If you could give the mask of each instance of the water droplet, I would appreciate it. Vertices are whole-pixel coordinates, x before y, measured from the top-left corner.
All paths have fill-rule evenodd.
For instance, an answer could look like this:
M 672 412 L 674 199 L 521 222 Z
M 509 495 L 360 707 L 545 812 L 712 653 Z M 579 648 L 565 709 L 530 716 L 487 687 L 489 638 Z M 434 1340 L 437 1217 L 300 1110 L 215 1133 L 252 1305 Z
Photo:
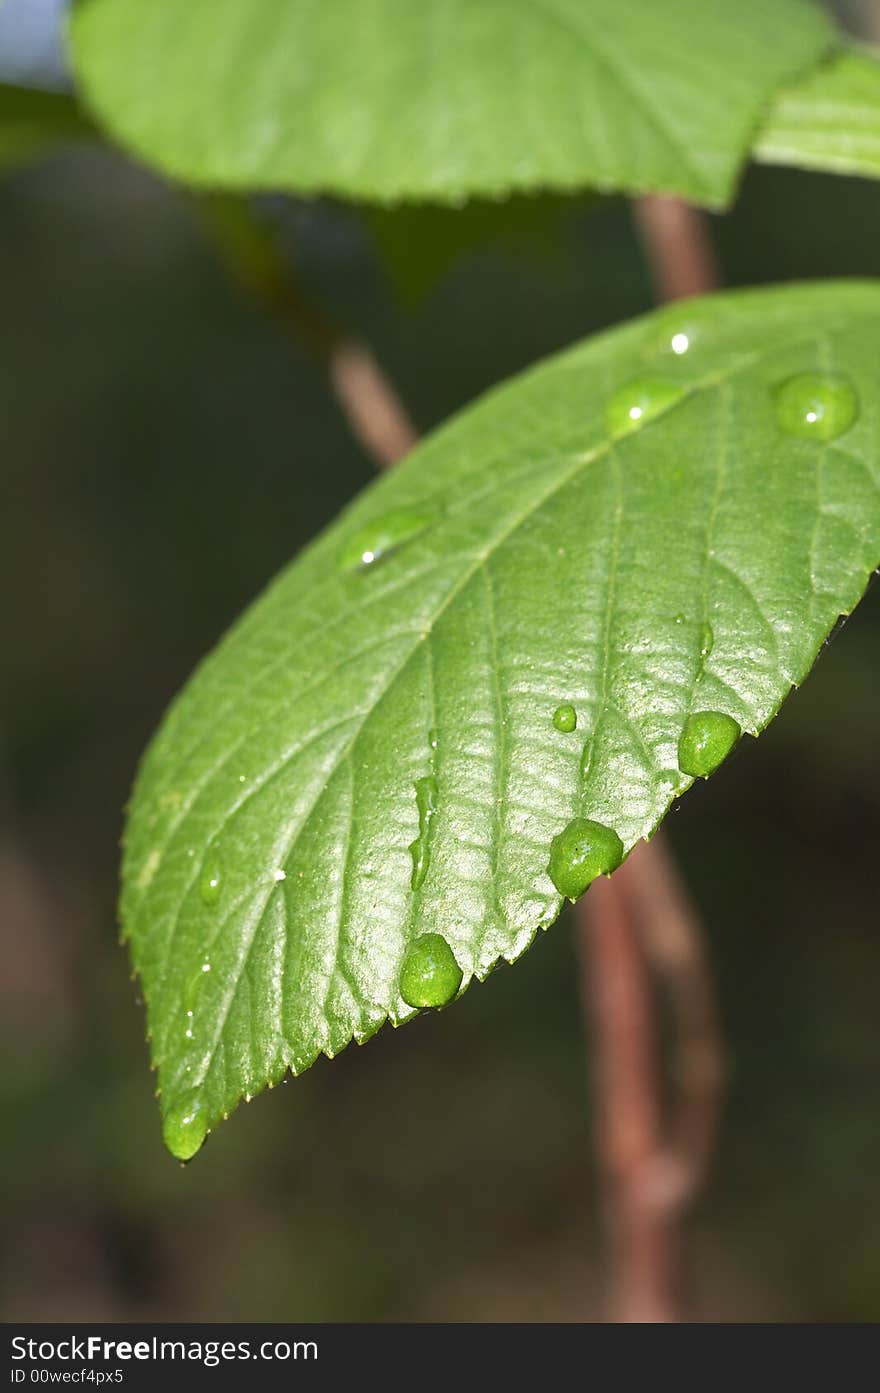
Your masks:
M 821 442 L 833 440 L 849 430 L 857 418 L 859 410 L 858 398 L 852 386 L 846 379 L 836 376 L 803 373 L 792 377 L 776 389 L 775 396 L 776 419 L 780 428 L 788 434 Z
M 707 777 L 715 771 L 736 745 L 741 735 L 741 729 L 737 722 L 727 714 L 710 711 L 701 711 L 689 715 L 685 722 L 679 742 L 678 751 L 679 768 L 686 774 L 693 777 Z
M 429 732 L 429 744 L 432 751 L 436 751 L 438 747 L 438 735 L 436 729 L 431 729 Z
M 399 509 L 388 513 L 364 526 L 352 536 L 339 555 L 338 562 L 341 569 L 348 569 L 372 566 L 388 554 L 423 531 L 435 520 L 430 513 Z
M 439 1007 L 447 1005 L 456 995 L 461 985 L 463 975 L 450 946 L 442 934 L 428 933 L 418 937 L 407 946 L 400 974 L 400 993 L 406 1003 L 414 1007 Z
M 682 612 L 678 612 L 674 617 L 673 622 L 677 625 L 683 624 L 686 620 L 686 615 Z
M 277 884 L 286 880 L 286 873 L 283 869 L 279 868 L 273 871 L 273 879 Z
M 182 1161 L 189 1161 L 203 1145 L 207 1132 L 205 1108 L 197 1093 L 191 1092 L 184 1095 L 166 1111 L 163 1121 L 163 1138 L 166 1146 L 173 1156 Z
M 714 633 L 711 625 L 707 621 L 702 625 L 700 644 L 700 657 L 704 660 L 710 656 L 714 645 Z
M 581 755 L 579 769 L 580 775 L 582 779 L 586 779 L 589 773 L 590 767 L 592 760 L 592 739 L 587 739 L 584 744 Z
M 554 710 L 552 720 L 556 729 L 563 733 L 570 733 L 575 730 L 577 723 L 577 712 L 572 704 L 562 703 Z
M 670 346 L 672 350 L 676 355 L 681 356 L 688 352 L 690 345 L 690 340 L 688 334 L 679 332 L 672 335 L 670 342 Z
M 418 890 L 424 881 L 429 865 L 429 847 L 431 823 L 435 812 L 438 792 L 436 779 L 432 776 L 427 776 L 416 781 L 414 785 L 419 819 L 419 836 L 410 844 L 409 848 L 413 861 L 413 869 L 411 879 L 411 889 Z
M 624 849 L 620 838 L 614 830 L 600 823 L 581 817 L 576 817 L 551 841 L 551 852 L 548 872 L 558 892 L 571 900 L 577 899 L 600 873 L 608 875 L 620 865 L 624 855 Z
M 192 1015 L 197 999 L 206 975 L 211 969 L 210 963 L 206 961 L 189 978 L 184 988 L 183 1003 L 188 1015 Z
M 607 404 L 605 416 L 607 428 L 612 436 L 618 437 L 639 429 L 649 421 L 671 408 L 684 394 L 684 388 L 679 384 L 664 380 L 646 377 L 635 379 L 614 392 Z
M 199 883 L 199 894 L 204 904 L 210 906 L 214 905 L 220 897 L 222 886 L 222 868 L 220 862 L 216 858 L 206 862 L 203 868 Z

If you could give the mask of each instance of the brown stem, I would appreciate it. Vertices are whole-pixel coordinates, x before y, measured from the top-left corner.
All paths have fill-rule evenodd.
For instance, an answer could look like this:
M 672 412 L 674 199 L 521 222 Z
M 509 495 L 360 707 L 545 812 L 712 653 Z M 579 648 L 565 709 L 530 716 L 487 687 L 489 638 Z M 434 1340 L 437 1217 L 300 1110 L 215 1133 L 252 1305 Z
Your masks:
M 595 883 L 584 901 L 580 916 L 579 941 L 585 1002 L 591 1016 L 595 1055 L 594 1080 L 598 1103 L 597 1135 L 611 1258 L 611 1319 L 625 1322 L 667 1322 L 675 1319 L 677 1307 L 677 1237 L 664 1194 L 665 1159 L 662 1149 L 659 1080 L 651 985 L 630 905 L 619 884 L 620 871 L 612 880 Z
M 343 338 L 337 342 L 329 358 L 329 374 L 336 396 L 354 434 L 365 450 L 382 469 L 392 466 L 412 449 L 418 437 L 393 387 L 369 349 L 364 345 L 350 338 Z
M 584 1004 L 594 1024 L 598 1105 L 598 1150 L 605 1179 L 604 1207 L 611 1245 L 613 1276 L 611 1315 L 623 1321 L 668 1321 L 680 1318 L 681 1214 L 704 1180 L 713 1145 L 723 1083 L 722 1055 L 711 983 L 703 950 L 701 925 L 659 833 L 650 843 L 640 845 L 610 881 L 594 884 L 578 911 Z M 680 200 L 650 195 L 634 201 L 633 215 L 648 261 L 658 300 L 668 300 L 712 290 L 717 279 L 705 222 L 698 212 Z M 674 1035 L 670 1104 L 663 1108 L 657 1003 L 652 972 L 665 986 Z
M 714 1142 L 725 1078 L 724 1057 L 711 973 L 703 945 L 703 928 L 661 832 L 639 848 L 617 874 L 647 959 L 667 992 L 668 1006 L 675 1028 L 670 1065 L 672 1096 L 666 1132 L 672 1196 L 680 1209 L 698 1192 L 706 1176 Z
M 635 200 L 632 205 L 634 220 L 650 270 L 656 299 L 661 302 L 709 292 L 718 282 L 714 256 L 704 216 L 682 200 L 660 195 L 646 195 Z

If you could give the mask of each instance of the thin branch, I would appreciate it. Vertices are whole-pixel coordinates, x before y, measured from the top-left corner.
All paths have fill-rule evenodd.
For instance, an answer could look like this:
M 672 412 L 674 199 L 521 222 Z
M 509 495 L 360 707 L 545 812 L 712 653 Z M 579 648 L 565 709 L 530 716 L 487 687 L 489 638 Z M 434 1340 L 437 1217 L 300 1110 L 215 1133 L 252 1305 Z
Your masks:
M 675 1027 L 670 1071 L 673 1091 L 666 1132 L 671 1196 L 681 1208 L 696 1195 L 704 1182 L 712 1154 L 725 1079 L 723 1049 L 710 968 L 705 955 L 703 927 L 661 832 L 640 847 L 621 870 L 621 886 L 647 958 L 667 991 L 669 1011 Z
M 708 292 L 718 284 L 718 278 L 714 255 L 704 216 L 684 201 L 660 195 L 645 195 L 632 202 L 633 217 L 650 271 L 656 300 L 663 302 Z
M 667 1322 L 676 1319 L 678 1252 L 672 1213 L 666 1202 L 659 1099 L 660 1083 L 652 1005 L 652 988 L 627 897 L 619 889 L 620 870 L 611 881 L 595 883 L 580 908 L 578 941 L 585 1005 L 591 1017 L 594 1048 L 594 1083 L 598 1104 L 597 1134 L 611 1261 L 611 1319 L 624 1322 Z
M 340 340 L 333 349 L 329 361 L 330 379 L 341 407 L 348 420 L 353 433 L 378 466 L 384 468 L 394 465 L 414 447 L 418 437 L 393 387 L 370 350 L 364 345 L 350 338 Z

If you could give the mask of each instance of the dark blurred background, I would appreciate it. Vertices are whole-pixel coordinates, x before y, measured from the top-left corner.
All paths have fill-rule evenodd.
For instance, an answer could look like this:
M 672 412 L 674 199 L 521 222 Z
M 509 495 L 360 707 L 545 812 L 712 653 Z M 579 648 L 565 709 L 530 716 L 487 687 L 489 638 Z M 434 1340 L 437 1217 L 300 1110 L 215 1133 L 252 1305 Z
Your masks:
M 5 1318 L 47 1320 L 580 1320 L 598 1315 L 603 1272 L 588 1083 L 570 923 L 564 917 L 518 965 L 470 992 L 452 1011 L 381 1036 L 242 1109 L 185 1170 L 163 1152 L 136 988 L 117 940 L 115 901 L 121 815 L 139 753 L 168 701 L 194 664 L 263 585 L 373 474 L 348 430 L 318 364 L 228 277 L 184 195 L 106 149 L 59 149 L 0 176 L 0 565 L 3 575 L 0 885 L 4 1263 L 0 1277 Z M 732 1071 L 714 1176 L 688 1226 L 691 1310 L 703 1319 L 880 1319 L 880 1065 L 878 896 L 880 588 L 870 594 L 766 735 L 685 800 L 667 826 L 706 926 Z M 261 209 L 296 247 L 298 275 L 309 296 L 368 340 L 424 431 L 496 381 L 577 338 L 649 307 L 651 286 L 623 200 L 518 200 L 504 209 L 374 215 L 348 206 L 268 201 Z M 710 225 L 724 281 L 731 285 L 880 272 L 880 184 L 754 168 L 732 213 Z M 47 18 L 60 4 L 9 0 L 0 13 L 0 77 L 56 86 L 65 82 Z

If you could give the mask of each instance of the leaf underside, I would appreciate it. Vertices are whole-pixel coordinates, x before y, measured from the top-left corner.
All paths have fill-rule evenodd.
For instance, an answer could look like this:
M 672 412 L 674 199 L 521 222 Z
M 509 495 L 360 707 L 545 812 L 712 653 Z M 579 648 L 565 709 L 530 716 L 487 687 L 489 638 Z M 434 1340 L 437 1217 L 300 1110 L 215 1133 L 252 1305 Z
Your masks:
M 840 52 L 777 97 L 755 148 L 755 159 L 769 164 L 798 166 L 880 178 L 880 61 L 870 51 L 851 49 Z
M 741 293 L 682 303 L 594 338 L 495 390 L 421 445 L 395 472 L 378 480 L 274 582 L 198 669 L 147 751 L 133 796 L 125 843 L 122 922 L 142 984 L 165 1109 L 185 1090 L 198 1091 L 209 1126 L 268 1083 L 414 1014 L 399 997 L 398 978 L 406 943 L 426 931 L 445 937 L 468 981 L 518 957 L 561 910 L 547 871 L 550 841 L 575 814 L 616 829 L 627 850 L 649 835 L 690 781 L 677 771 L 677 743 L 689 711 L 718 710 L 757 734 L 807 672 L 837 618 L 853 609 L 880 557 L 880 401 L 876 375 L 880 284 L 849 282 Z M 802 371 L 841 374 L 860 397 L 859 418 L 839 439 L 823 444 L 784 433 L 773 412 L 775 386 Z M 644 427 L 612 442 L 605 426 L 605 405 L 616 388 L 645 374 L 685 393 Z M 436 787 L 424 878 L 414 891 L 411 845 L 421 834 L 416 785 L 431 776 Z M 382 535 L 389 518 L 404 540 L 371 565 L 351 566 L 365 535 Z M 575 706 L 577 730 L 557 730 L 552 715 L 561 701 Z
M 0 171 L 13 169 L 52 151 L 59 144 L 90 139 L 94 134 L 93 128 L 80 110 L 74 98 L 66 93 L 41 91 L 0 83 Z
M 99 120 L 125 147 L 171 175 L 193 184 L 227 188 L 325 192 L 373 200 L 452 200 L 530 190 L 583 188 L 676 193 L 713 206 L 726 202 L 774 91 L 815 64 L 834 41 L 830 22 L 810 0 L 639 0 L 288 0 L 81 0 L 72 14 L 73 55 L 80 86 Z

